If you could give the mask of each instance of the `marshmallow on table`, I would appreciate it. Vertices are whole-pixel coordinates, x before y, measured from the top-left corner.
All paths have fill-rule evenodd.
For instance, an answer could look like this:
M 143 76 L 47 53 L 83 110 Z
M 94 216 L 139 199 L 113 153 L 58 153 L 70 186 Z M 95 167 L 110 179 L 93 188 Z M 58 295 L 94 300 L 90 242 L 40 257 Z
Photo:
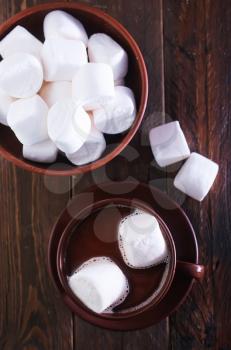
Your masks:
M 70 99 L 65 99 L 53 105 L 49 111 L 48 116 L 48 132 L 49 136 L 59 149 L 64 152 L 70 154 L 75 152 L 82 147 L 83 144 L 87 139 L 91 129 L 91 121 L 89 116 L 80 105 L 78 105 Z
M 34 55 L 38 58 L 40 58 L 40 52 L 42 48 L 42 42 L 40 41 L 26 29 L 22 26 L 18 25 L 3 38 L 0 43 L 0 55 L 4 58 L 15 53 L 21 52 L 28 53 Z
M 97 313 L 102 313 L 112 306 L 121 303 L 126 297 L 128 293 L 128 283 L 126 277 L 118 266 L 108 258 L 104 257 L 98 257 L 89 260 L 82 265 L 77 271 L 68 278 L 68 284 L 73 292 L 87 307 Z
M 134 95 L 131 89 L 121 86 L 117 86 L 115 89 L 115 95 L 114 99 L 110 101 L 101 108 L 93 111 L 94 123 L 97 129 L 104 133 L 111 134 L 115 134 L 123 132 L 130 128 L 136 116 L 136 105 Z
M 45 40 L 41 53 L 44 70 L 44 81 L 58 81 L 62 80 L 71 81 L 73 77 L 80 67 L 88 62 L 87 53 L 85 45 L 81 41 L 65 39 L 66 38 L 49 38 Z
M 73 79 L 72 86 L 72 93 L 73 99 L 77 101 L 82 104 L 85 109 L 89 111 L 99 108 L 105 103 L 114 97 L 115 93 L 113 77 L 112 69 L 109 65 L 101 63 L 89 63 L 84 65 L 78 70 Z
M 197 153 L 191 153 L 190 157 L 189 157 L 176 176 L 174 182 L 175 187 L 191 197 L 201 202 L 208 193 L 214 182 L 218 172 L 219 167 L 216 163 L 201 155 Z
M 66 154 L 66 155 L 70 162 L 71 162 L 76 165 L 83 165 L 94 161 L 101 157 L 102 153 L 105 151 L 106 147 L 106 142 L 104 137 L 102 133 L 99 131 L 92 125 L 91 131 L 86 140 L 80 149 L 76 152 L 72 154 Z
M 45 16 L 43 28 L 44 28 L 44 35 L 46 39 L 54 37 L 62 37 L 67 39 L 80 40 L 87 46 L 88 38 L 86 31 L 84 27 L 80 21 L 71 15 L 63 11 L 59 10 L 56 10 L 49 13 Z
M 26 53 L 17 53 L 9 56 L 0 62 L 0 89 L 8 95 L 12 97 L 19 98 L 25 98 L 30 97 L 36 94 L 40 89 L 42 85 L 43 81 L 43 71 L 42 66 L 38 59 L 34 56 Z
M 48 140 L 38 143 L 31 145 L 23 145 L 23 157 L 29 160 L 37 162 L 46 163 L 51 163 L 55 161 L 57 157 L 58 151 L 57 147 L 55 145 L 52 141 L 48 139 Z
M 9 125 L 14 132 L 16 136 L 21 143 L 25 145 L 30 145 L 38 143 L 44 141 L 48 139 L 47 124 L 47 118 L 48 108 L 46 104 L 38 94 L 34 96 L 26 99 L 21 99 L 17 100 L 11 104 L 7 117 L 7 121 Z
M 90 62 L 106 63 L 110 65 L 113 71 L 114 80 L 119 80 L 125 77 L 127 73 L 128 69 L 128 56 L 126 52 L 119 44 L 106 34 L 101 33 L 97 33 L 92 35 L 89 39 L 88 44 L 88 48 L 89 58 Z
M 184 135 L 182 130 L 178 121 L 174 121 L 154 128 L 150 131 L 149 136 L 151 146 L 153 154 L 158 165 L 162 167 L 175 163 L 189 157 L 190 151 Z
M 3 92 L 0 89 L 0 123 L 7 126 L 8 125 L 7 120 L 7 116 L 9 109 L 11 105 L 15 100 L 15 99 L 7 95 Z
M 71 98 L 72 91 L 72 87 L 71 82 L 65 81 L 57 81 L 55 82 L 48 82 L 43 85 L 39 93 L 39 94 L 47 104 L 49 108 L 53 106 L 56 102 L 58 102 L 63 99 L 70 98 Z
M 168 255 L 168 251 L 166 243 L 162 233 L 158 222 L 154 216 L 139 210 L 137 210 L 132 214 L 124 218 L 121 222 L 119 226 L 119 247 L 122 255 L 126 264 L 134 268 L 144 268 L 159 264 L 165 261 Z

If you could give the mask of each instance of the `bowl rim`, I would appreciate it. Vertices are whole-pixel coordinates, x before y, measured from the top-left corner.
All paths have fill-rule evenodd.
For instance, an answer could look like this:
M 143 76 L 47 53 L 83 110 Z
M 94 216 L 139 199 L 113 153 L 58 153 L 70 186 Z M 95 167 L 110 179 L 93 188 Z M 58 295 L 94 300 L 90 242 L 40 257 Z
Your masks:
M 145 305 L 136 310 L 129 310 L 124 313 L 120 313 L 116 315 L 116 320 L 126 319 L 130 319 L 138 314 L 140 314 L 154 305 L 156 305 L 164 298 L 171 286 L 176 270 L 176 250 L 174 241 L 171 233 L 167 225 L 151 206 L 141 200 L 117 197 L 115 197 L 97 201 L 85 207 L 73 217 L 63 231 L 59 241 L 56 256 L 56 264 L 59 280 L 62 286 L 66 301 L 73 312 L 86 319 L 90 317 L 98 317 L 105 320 L 115 319 L 115 314 L 106 313 L 98 314 L 86 307 L 73 292 L 69 286 L 67 281 L 67 277 L 64 271 L 65 267 L 65 256 L 67 245 L 75 227 L 95 211 L 109 205 L 123 205 L 135 207 L 146 211 L 152 215 L 154 215 L 158 222 L 161 226 L 163 234 L 167 242 L 171 257 L 167 277 L 161 289 L 156 296 Z M 109 258 L 115 261 L 110 256 Z
M 29 16 L 45 10 L 72 9 L 84 11 L 101 19 L 104 19 L 120 33 L 128 43 L 137 60 L 141 77 L 141 97 L 139 106 L 134 123 L 125 136 L 112 152 L 92 163 L 66 170 L 55 170 L 55 163 L 51 163 L 47 168 L 41 168 L 33 163 L 29 163 L 15 156 L 0 145 L 0 155 L 19 167 L 34 173 L 53 176 L 68 176 L 82 174 L 97 169 L 106 164 L 120 154 L 129 143 L 135 135 L 143 119 L 147 104 L 148 94 L 148 76 L 146 67 L 143 56 L 136 41 L 124 26 L 114 18 L 98 8 L 80 3 L 64 2 L 56 2 L 52 3 L 48 3 L 36 5 L 28 8 L 14 15 L 0 25 L 0 35 L 12 27 L 16 25 L 18 21 Z

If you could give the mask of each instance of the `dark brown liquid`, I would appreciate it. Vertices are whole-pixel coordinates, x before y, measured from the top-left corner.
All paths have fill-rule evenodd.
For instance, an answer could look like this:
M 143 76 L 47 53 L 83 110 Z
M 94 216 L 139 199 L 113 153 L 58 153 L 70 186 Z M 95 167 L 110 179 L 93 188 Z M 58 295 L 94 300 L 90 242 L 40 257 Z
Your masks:
M 65 263 L 65 271 L 68 276 L 72 274 L 82 263 L 94 257 L 102 256 L 106 256 L 112 259 L 121 269 L 127 278 L 129 283 L 130 291 L 125 301 L 116 308 L 117 311 L 131 307 L 135 307 L 149 298 L 158 288 L 167 265 L 164 263 L 157 266 L 145 269 L 133 269 L 126 265 L 121 255 L 118 244 L 118 228 L 119 224 L 123 218 L 134 212 L 135 208 L 113 205 L 98 210 L 92 213 L 78 225 L 74 229 L 68 243 L 67 247 Z

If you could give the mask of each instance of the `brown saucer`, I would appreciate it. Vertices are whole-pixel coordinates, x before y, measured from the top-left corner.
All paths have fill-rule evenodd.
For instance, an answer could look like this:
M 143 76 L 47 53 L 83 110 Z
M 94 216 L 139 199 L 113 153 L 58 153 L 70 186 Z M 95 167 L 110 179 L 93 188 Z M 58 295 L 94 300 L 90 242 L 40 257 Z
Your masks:
M 48 255 L 48 262 L 50 273 L 55 284 L 59 291 L 63 296 L 64 302 L 68 303 L 58 277 L 56 266 L 56 256 L 59 239 L 62 233 L 72 218 L 70 213 L 75 213 L 84 208 L 92 202 L 92 193 L 94 202 L 114 197 L 129 198 L 143 201 L 150 205 L 162 218 L 166 223 L 171 231 L 176 247 L 176 255 L 177 259 L 194 263 L 198 263 L 198 249 L 195 234 L 189 220 L 181 208 L 163 193 L 156 189 L 145 185 L 136 185 L 129 183 L 109 183 L 104 184 L 99 187 L 94 186 L 88 189 L 84 193 L 77 196 L 73 199 L 69 207 L 64 210 L 58 219 L 54 226 L 50 239 Z M 132 319 L 107 319 L 106 321 L 96 314 L 84 317 L 88 321 L 95 325 L 110 329 L 119 330 L 131 330 L 143 328 L 155 324 L 177 309 L 185 299 L 191 289 L 194 280 L 178 271 L 175 276 L 171 287 L 164 299 L 158 304 L 133 317 Z M 127 192 L 130 188 L 131 192 Z

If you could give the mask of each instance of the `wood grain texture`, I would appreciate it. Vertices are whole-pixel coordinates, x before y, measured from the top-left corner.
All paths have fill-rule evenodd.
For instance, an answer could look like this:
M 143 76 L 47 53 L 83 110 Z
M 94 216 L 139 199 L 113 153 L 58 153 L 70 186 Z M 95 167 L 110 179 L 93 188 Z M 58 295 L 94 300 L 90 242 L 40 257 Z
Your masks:
M 102 350 L 154 350 L 231 350 L 230 320 L 231 308 L 231 240 L 230 209 L 231 187 L 230 183 L 231 115 L 230 69 L 231 55 L 231 3 L 227 0 L 222 1 L 208 0 L 125 0 L 85 0 L 84 2 L 100 8 L 119 20 L 134 36 L 144 54 L 149 76 L 149 103 L 141 129 L 126 150 L 105 167 L 83 176 L 61 179 L 40 177 L 16 168 L 4 160 L 0 159 L 0 194 L 2 209 L 0 216 L 0 350 Z M 200 262 L 206 264 L 207 272 L 203 283 L 195 285 L 190 295 L 180 309 L 168 319 L 157 325 L 141 331 L 123 333 L 106 331 L 90 325 L 71 314 L 62 303 L 49 279 L 46 263 L 49 232 L 54 221 L 71 196 L 79 193 L 91 184 L 107 181 L 121 181 L 130 177 L 146 183 L 150 182 L 167 192 L 183 206 L 190 218 L 196 231 L 200 250 Z M 172 187 L 172 182 L 179 165 L 163 170 L 159 168 L 153 160 L 148 141 L 148 130 L 155 125 L 176 119 L 180 121 L 191 149 L 211 158 L 220 164 L 220 172 L 214 188 L 206 199 L 200 204 L 186 197 Z M 0 21 L 29 6 L 48 1 L 26 0 L 0 0 Z
M 172 1 L 164 0 L 165 58 L 165 82 L 166 112 L 174 119 L 179 119 L 190 145 L 191 151 L 196 151 L 212 159 L 220 164 L 220 170 L 218 178 L 213 189 L 205 200 L 200 204 L 191 199 L 181 198 L 184 208 L 188 214 L 196 230 L 200 251 L 200 261 L 206 265 L 207 269 L 206 277 L 202 284 L 196 285 L 184 305 L 171 317 L 170 326 L 170 348 L 178 350 L 191 349 L 198 350 L 213 349 L 226 350 L 231 348 L 230 323 L 230 282 L 230 258 L 226 255 L 230 248 L 230 222 L 228 221 L 230 206 L 228 192 L 230 195 L 230 176 L 227 163 L 230 158 L 230 96 L 228 79 L 230 67 L 231 41 L 227 34 L 230 29 L 229 17 L 231 8 L 229 1 L 223 1 L 221 5 L 214 1 Z M 176 198 L 181 196 L 176 192 Z
M 68 199 L 68 194 L 59 194 L 51 193 L 44 182 L 43 177 L 32 175 L 14 167 L 5 161 L 1 159 L 0 188 L 0 194 L 2 206 L 0 225 L 1 238 L 0 243 L 0 268 L 0 348 L 4 350 L 29 349 L 63 349 L 72 347 L 72 320 L 71 315 L 61 302 L 49 278 L 47 267 L 47 249 L 50 230 L 54 221 Z M 52 190 L 63 188 L 62 182 L 70 180 L 66 178 L 61 180 L 53 179 Z M 62 332 L 56 332 L 61 325 Z
M 0 222 L 0 252 L 0 350 L 28 350 L 73 349 L 72 315 L 62 303 L 48 275 L 47 262 L 47 249 L 50 230 L 56 218 L 65 205 L 69 198 L 70 178 L 58 179 L 33 175 L 15 167 L 1 158 L 0 163 L 0 195 L 2 207 Z M 25 1 L 2 1 L 0 3 L 1 10 L 0 15 L 2 21 L 30 4 Z

